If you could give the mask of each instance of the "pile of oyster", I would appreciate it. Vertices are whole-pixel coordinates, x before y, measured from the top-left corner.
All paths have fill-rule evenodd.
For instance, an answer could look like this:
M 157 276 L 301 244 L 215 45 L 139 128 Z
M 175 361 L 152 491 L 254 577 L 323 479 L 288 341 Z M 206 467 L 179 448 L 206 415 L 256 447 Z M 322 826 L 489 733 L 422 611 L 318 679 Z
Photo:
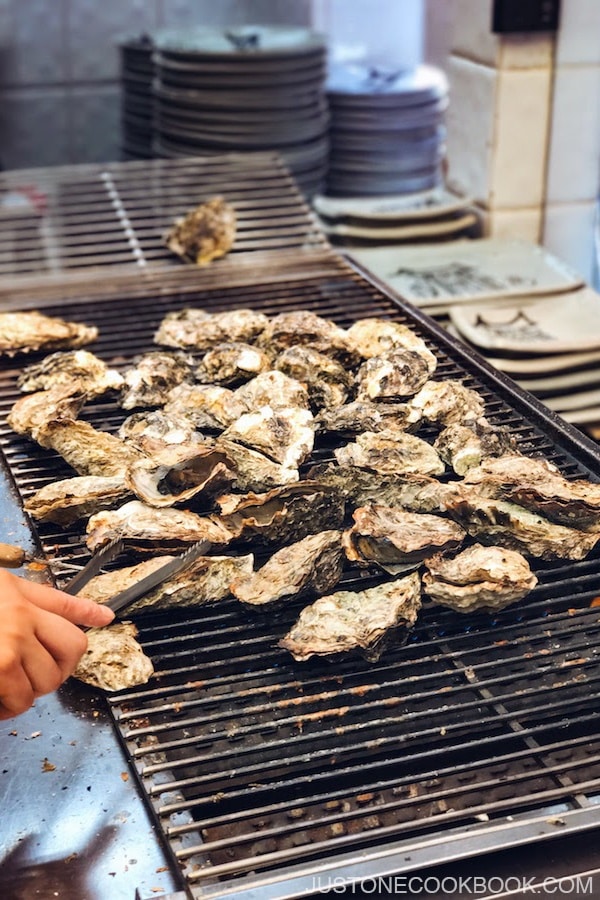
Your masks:
M 345 330 L 307 310 L 270 316 L 248 309 L 213 313 L 189 307 L 166 315 L 154 337 L 157 348 L 116 371 L 87 351 L 58 352 L 25 369 L 18 383 L 24 392 L 7 417 L 12 429 L 65 458 L 75 476 L 47 485 L 27 498 L 25 508 L 36 520 L 69 526 L 86 520 L 86 543 L 92 553 L 118 536 L 142 561 L 98 576 L 85 591 L 100 603 L 199 539 L 211 541 L 213 552 L 136 603 L 136 610 L 203 604 L 234 596 L 246 608 L 272 608 L 304 599 L 307 604 L 280 644 L 298 660 L 356 650 L 375 661 L 390 638 L 415 624 L 423 599 L 463 612 L 500 609 L 524 597 L 537 584 L 528 559 L 582 559 L 600 541 L 600 485 L 583 480 L 567 480 L 550 461 L 520 455 L 509 434 L 487 422 L 483 398 L 465 383 L 439 377 L 435 355 L 412 329 L 391 320 L 364 318 Z M 77 416 L 85 405 L 109 396 L 128 414 L 116 434 L 98 430 Z M 368 588 L 336 589 L 346 570 L 358 568 Z

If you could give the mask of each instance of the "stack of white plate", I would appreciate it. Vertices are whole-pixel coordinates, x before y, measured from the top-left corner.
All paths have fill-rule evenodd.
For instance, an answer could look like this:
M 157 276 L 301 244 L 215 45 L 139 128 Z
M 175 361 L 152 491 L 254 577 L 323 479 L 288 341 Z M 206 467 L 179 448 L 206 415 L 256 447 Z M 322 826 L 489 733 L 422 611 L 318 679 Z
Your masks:
M 390 72 L 364 62 L 359 64 L 335 64 L 331 67 L 327 87 L 331 117 L 331 151 L 326 194 L 338 197 L 376 196 L 422 192 L 442 184 L 442 163 L 445 153 L 445 135 L 444 116 L 448 101 L 448 84 L 444 73 L 436 68 L 424 65 L 408 72 Z
M 322 188 L 327 166 L 329 118 L 325 93 L 326 47 L 321 37 L 306 29 L 269 26 L 245 26 L 231 29 L 204 28 L 185 33 L 173 32 L 159 34 L 156 38 L 154 98 L 154 148 L 158 155 L 172 158 L 195 155 L 208 155 L 230 151 L 277 150 L 305 193 L 310 197 Z
M 123 41 L 119 46 L 121 63 L 121 113 L 123 158 L 127 159 L 150 158 L 153 154 L 152 144 L 153 118 L 152 83 L 153 79 L 153 40 L 148 34 Z

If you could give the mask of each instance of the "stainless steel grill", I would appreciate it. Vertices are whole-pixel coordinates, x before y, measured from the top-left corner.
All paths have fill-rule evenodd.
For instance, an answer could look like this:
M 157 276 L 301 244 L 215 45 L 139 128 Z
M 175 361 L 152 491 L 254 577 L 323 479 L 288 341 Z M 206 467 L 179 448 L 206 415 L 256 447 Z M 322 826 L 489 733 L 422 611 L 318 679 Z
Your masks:
M 597 827 L 600 822 L 600 728 L 598 718 L 600 608 L 592 604 L 600 592 L 600 563 L 597 556 L 578 563 L 541 563 L 535 567 L 540 583 L 527 599 L 495 615 L 462 616 L 434 606 L 426 607 L 406 645 L 391 648 L 376 665 L 354 658 L 296 664 L 275 644 L 298 614 L 299 605 L 273 617 L 251 616 L 232 601 L 191 612 L 148 615 L 138 620 L 141 641 L 158 671 L 150 684 L 108 699 L 119 735 L 181 879 L 181 897 L 280 898 L 314 894 L 332 877 L 356 878 L 417 870 L 424 866 Z M 600 456 L 595 446 L 456 343 L 426 317 L 394 300 L 377 284 L 332 258 L 321 270 L 270 277 L 268 269 L 246 286 L 203 289 L 155 281 L 120 303 L 96 297 L 70 301 L 69 315 L 101 326 L 97 354 L 116 365 L 151 347 L 152 332 L 166 312 L 194 302 L 212 312 L 242 305 L 273 314 L 295 308 L 311 309 L 345 326 L 361 316 L 376 315 L 407 322 L 426 339 L 439 358 L 438 377 L 457 377 L 483 394 L 490 421 L 510 427 L 524 453 L 545 455 L 570 476 L 600 477 Z M 0 443 L 22 496 L 68 472 L 57 457 L 1 427 Z M 86 558 L 80 531 L 40 526 L 37 534 L 60 579 L 66 565 Z M 98 427 L 115 430 L 126 414 L 109 403 L 95 403 L 84 414 Z M 0 394 L 2 418 L 16 397 L 16 364 L 2 363 Z M 377 575 L 350 569 L 344 579 L 345 587 L 372 584 Z M 321 442 L 314 454 L 318 460 L 331 459 L 333 444 Z

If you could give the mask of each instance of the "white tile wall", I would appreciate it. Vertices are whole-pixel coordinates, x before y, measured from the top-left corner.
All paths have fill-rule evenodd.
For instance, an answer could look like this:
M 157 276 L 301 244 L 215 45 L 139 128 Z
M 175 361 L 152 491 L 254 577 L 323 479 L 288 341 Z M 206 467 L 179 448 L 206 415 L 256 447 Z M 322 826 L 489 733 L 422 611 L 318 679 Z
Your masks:
M 504 238 L 517 238 L 539 244 L 542 233 L 542 210 L 540 206 L 522 209 L 499 209 L 489 210 L 479 207 L 478 212 L 481 218 L 483 234 L 486 236 Z
M 556 61 L 558 66 L 573 64 L 587 64 L 600 65 L 600 3 L 596 0 L 563 0 L 561 8 L 561 17 L 560 30 L 558 36 Z
M 594 243 L 595 201 L 579 203 L 550 204 L 546 205 L 543 235 L 543 244 L 579 272 L 586 281 L 592 283 L 595 276 Z

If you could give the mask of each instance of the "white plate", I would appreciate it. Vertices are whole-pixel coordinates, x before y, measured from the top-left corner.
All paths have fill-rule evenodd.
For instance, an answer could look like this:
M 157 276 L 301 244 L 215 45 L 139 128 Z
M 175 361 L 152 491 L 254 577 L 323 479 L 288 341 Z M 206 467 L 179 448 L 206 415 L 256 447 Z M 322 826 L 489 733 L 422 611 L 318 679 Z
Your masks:
M 441 217 L 468 207 L 472 201 L 467 198 L 460 198 L 442 189 L 435 189 L 423 193 L 375 198 L 338 198 L 321 195 L 316 196 L 313 200 L 313 205 L 317 212 L 332 219 L 340 219 L 349 218 L 362 220 L 366 223 L 400 223 L 405 220 L 422 219 L 427 220 Z
M 353 256 L 406 299 L 420 307 L 439 306 L 445 301 L 452 304 L 469 303 L 475 300 L 554 293 L 573 289 L 583 284 L 580 276 L 542 247 L 529 242 L 496 238 L 482 238 L 475 240 L 464 240 L 436 245 L 389 248 L 371 248 L 353 251 Z
M 487 356 L 487 361 L 495 367 L 516 378 L 521 377 L 530 378 L 536 375 L 541 376 L 545 373 L 554 374 L 561 371 L 574 369 L 594 364 L 600 364 L 600 350 L 583 353 L 569 353 L 527 358 L 493 357 Z
M 558 393 L 578 387 L 584 388 L 592 386 L 600 388 L 600 368 L 595 366 L 591 368 L 587 368 L 561 375 L 551 375 L 534 379 L 517 377 L 514 380 L 523 388 L 534 394 L 539 394 L 549 392 Z
M 578 410 L 588 409 L 592 407 L 600 407 L 600 389 L 585 391 L 567 395 L 560 395 L 544 398 L 542 402 L 549 408 L 554 411 L 562 414 L 567 412 L 574 413 Z
M 320 224 L 325 233 L 332 236 L 374 240 L 409 240 L 422 237 L 447 235 L 462 231 L 478 223 L 478 216 L 474 213 L 467 213 L 455 218 L 394 227 L 372 227 L 353 225 L 342 223 L 328 223 L 320 218 Z
M 575 351 L 579 352 L 600 349 L 600 294 L 587 286 L 576 291 L 548 296 L 544 298 L 522 297 L 511 302 L 498 304 L 474 304 L 450 307 L 449 313 L 452 323 L 460 334 L 477 347 L 485 350 L 517 352 L 543 355 Z

